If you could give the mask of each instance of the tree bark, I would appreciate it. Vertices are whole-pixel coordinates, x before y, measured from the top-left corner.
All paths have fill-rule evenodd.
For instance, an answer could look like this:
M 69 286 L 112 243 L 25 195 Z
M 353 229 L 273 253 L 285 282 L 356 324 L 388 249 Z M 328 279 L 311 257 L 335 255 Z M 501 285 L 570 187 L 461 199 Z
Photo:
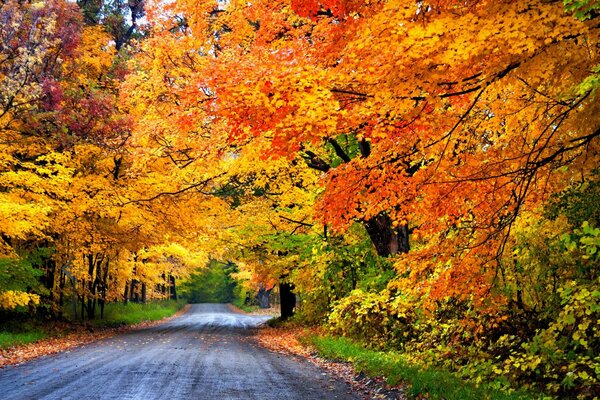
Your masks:
M 55 311 L 60 308 L 56 303 L 57 300 L 55 296 L 56 292 L 55 284 L 56 282 L 56 264 L 54 260 L 50 259 L 44 259 L 44 263 L 46 264 L 46 285 L 45 285 L 49 292 L 49 302 L 51 306 L 50 310 L 50 314 L 52 317 L 56 317 Z
M 270 307 L 270 298 L 269 300 L 271 290 L 269 289 L 270 290 L 265 289 L 263 285 L 261 284 L 260 283 L 259 290 L 256 297 L 257 299 L 258 304 L 261 308 L 265 309 Z
M 395 228 L 393 227 L 391 218 L 385 213 L 381 213 L 363 223 L 375 247 L 378 254 L 383 257 L 387 257 L 399 253 L 405 253 L 410 250 L 409 241 L 409 230 L 407 224 L 403 224 Z
M 296 303 L 296 297 L 293 291 L 293 286 L 291 283 L 283 282 L 279 284 L 280 294 L 281 316 L 281 320 L 286 320 L 294 315 L 294 310 Z
M 173 275 L 169 275 L 170 293 L 170 299 L 175 301 L 177 300 L 176 281 L 174 276 Z
M 89 296 L 87 300 L 87 316 L 89 320 L 94 319 L 95 315 L 95 301 L 94 303 L 96 283 L 94 277 L 94 273 L 96 265 L 94 261 L 94 257 L 91 253 L 87 255 L 88 267 L 88 275 L 89 279 L 88 284 Z
M 124 294 L 124 302 L 126 305 L 129 301 L 129 280 L 127 280 L 125 285 Z
M 136 279 L 132 279 L 130 287 L 130 295 L 129 297 L 130 301 L 134 302 L 135 303 L 139 303 L 139 295 L 137 292 L 138 285 L 139 281 Z
M 106 295 L 108 283 L 108 276 L 109 264 L 110 258 L 107 258 L 102 274 L 100 285 L 100 292 L 101 296 L 99 301 L 100 309 L 100 318 L 103 319 L 104 315 L 104 309 L 106 302 Z
M 64 292 L 66 280 L 66 277 L 61 268 L 59 272 L 58 291 L 59 289 L 58 298 L 58 305 L 59 305 L 57 313 L 57 317 L 61 320 L 63 316 L 62 305 L 63 307 L 64 297 Z

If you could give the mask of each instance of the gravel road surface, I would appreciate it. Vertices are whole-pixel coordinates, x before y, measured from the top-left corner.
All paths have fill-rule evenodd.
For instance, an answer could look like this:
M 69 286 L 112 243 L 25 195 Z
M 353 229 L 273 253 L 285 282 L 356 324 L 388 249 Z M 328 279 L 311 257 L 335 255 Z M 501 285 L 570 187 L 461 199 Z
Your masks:
M 123 334 L 55 355 L 41 358 L 16 366 L 10 366 L 0 370 L 0 398 L 4 400 L 13 399 L 139 399 L 143 400 L 156 399 L 258 399 L 262 400 L 319 399 L 359 399 L 352 394 L 348 385 L 337 380 L 307 361 L 274 353 L 262 348 L 250 339 L 252 329 L 270 317 L 237 314 L 222 304 L 195 304 L 184 314 L 160 325 Z

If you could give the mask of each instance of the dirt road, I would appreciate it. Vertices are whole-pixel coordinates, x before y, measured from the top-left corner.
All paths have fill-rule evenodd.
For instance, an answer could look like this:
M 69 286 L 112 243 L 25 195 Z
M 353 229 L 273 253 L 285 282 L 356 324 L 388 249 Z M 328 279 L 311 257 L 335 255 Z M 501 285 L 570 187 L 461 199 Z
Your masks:
M 232 312 L 225 304 L 195 304 L 184 314 L 161 325 L 120 335 L 69 351 L 0 370 L 0 399 L 145 399 L 258 399 L 262 400 L 279 399 L 357 399 L 345 383 L 337 381 L 310 363 L 271 352 L 260 347 L 249 338 L 252 329 L 270 317 L 244 315 Z

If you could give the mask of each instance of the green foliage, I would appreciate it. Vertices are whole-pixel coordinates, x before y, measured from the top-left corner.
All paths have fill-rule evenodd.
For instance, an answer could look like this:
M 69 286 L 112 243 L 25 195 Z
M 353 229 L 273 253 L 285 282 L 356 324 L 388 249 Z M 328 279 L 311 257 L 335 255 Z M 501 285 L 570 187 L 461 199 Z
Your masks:
M 367 292 L 357 289 L 344 298 L 337 302 L 329 316 L 328 322 L 333 332 L 357 339 L 372 346 L 380 347 L 391 346 L 398 346 L 407 340 L 412 331 L 411 325 L 416 321 L 413 306 L 400 295 L 394 297 L 388 289 L 379 293 Z
M 234 264 L 219 262 L 215 260 L 211 260 L 206 267 L 200 269 L 194 273 L 185 281 L 180 286 L 180 293 L 182 297 L 186 298 L 188 302 L 195 303 L 201 303 L 205 302 L 212 303 L 221 303 L 234 302 L 236 298 L 244 296 L 243 289 L 237 287 L 237 283 L 230 275 L 238 270 Z
M 390 260 L 377 255 L 369 238 L 362 224 L 353 224 L 345 235 L 332 235 L 324 239 L 315 235 L 304 241 L 298 248 L 300 268 L 296 269 L 292 276 L 292 280 L 301 296 L 302 302 L 300 313 L 304 320 L 310 322 L 322 322 L 327 318 L 333 306 L 337 301 L 342 300 L 358 289 L 366 292 L 371 291 L 378 292 L 385 289 L 387 285 L 396 275 L 395 270 L 391 268 Z
M 41 268 L 45 260 L 53 254 L 53 249 L 42 247 L 28 252 L 17 258 L 0 258 L 0 294 L 18 296 L 25 296 L 25 298 L 33 296 L 40 300 L 36 295 L 44 295 L 48 294 L 48 290 L 41 284 L 40 280 L 44 274 Z M 29 306 L 20 305 L 13 308 L 9 306 L 10 312 L 17 313 L 29 312 L 34 311 L 34 307 L 31 307 L 32 303 L 30 300 Z M 25 304 L 29 302 L 21 300 L 20 304 Z M 47 306 L 43 303 L 42 307 Z
M 524 385 L 534 377 L 536 382 L 545 383 L 545 389 L 550 392 L 565 395 L 576 393 L 581 398 L 597 395 L 600 388 L 600 290 L 600 280 L 592 284 L 585 285 L 570 281 L 558 290 L 561 306 L 557 317 L 544 329 L 538 330 L 532 338 L 522 344 L 520 348 L 514 349 L 499 372 L 514 381 L 520 381 Z
M 328 266 L 325 278 L 334 290 L 333 299 L 341 298 L 358 288 L 365 290 L 379 291 L 384 289 L 391 278 L 395 277 L 395 272 L 391 267 L 389 260 L 377 255 L 373 248 L 372 243 L 361 224 L 354 224 L 345 236 L 332 237 L 326 242 L 327 246 L 320 250 L 329 254 Z
M 427 368 L 409 363 L 402 354 L 391 351 L 378 351 L 367 349 L 360 345 L 345 338 L 313 336 L 309 338 L 310 343 L 318 350 L 320 354 L 328 358 L 351 362 L 359 371 L 371 376 L 383 376 L 389 384 L 407 383 L 409 386 L 407 394 L 412 398 L 425 398 L 450 400 L 489 399 L 499 400 L 504 399 L 530 399 L 535 397 L 522 393 L 514 393 L 510 394 L 486 387 L 478 387 L 463 381 L 450 373 L 444 371 Z
M 585 220 L 579 229 L 575 229 L 572 234 L 565 233 L 559 237 L 566 251 L 565 252 L 577 267 L 577 277 L 593 280 L 600 275 L 600 256 L 598 249 L 600 246 L 600 228 L 594 228 Z
M 36 268 L 31 258 L 26 257 L 17 259 L 13 258 L 0 258 L 0 291 L 14 290 L 25 291 L 36 289 L 38 289 L 40 285 L 38 279 L 42 274 L 40 270 Z
M 260 306 L 256 305 L 250 305 L 246 304 L 245 299 L 245 297 L 236 297 L 236 298 L 233 302 L 234 305 L 238 308 L 246 312 L 251 313 L 255 311 L 260 309 Z
M 561 192 L 553 196 L 544 211 L 545 215 L 551 219 L 555 219 L 560 215 L 564 215 L 568 220 L 571 226 L 580 227 L 584 221 L 588 221 L 591 225 L 596 226 L 600 225 L 600 188 L 600 180 L 598 179 L 600 171 L 596 170 L 592 180 L 588 180 L 581 184 L 576 186 L 572 186 Z
M 591 19 L 597 17 L 600 12 L 600 3 L 597 2 L 597 0 L 563 0 L 565 11 L 572 12 L 576 19 L 583 20 Z

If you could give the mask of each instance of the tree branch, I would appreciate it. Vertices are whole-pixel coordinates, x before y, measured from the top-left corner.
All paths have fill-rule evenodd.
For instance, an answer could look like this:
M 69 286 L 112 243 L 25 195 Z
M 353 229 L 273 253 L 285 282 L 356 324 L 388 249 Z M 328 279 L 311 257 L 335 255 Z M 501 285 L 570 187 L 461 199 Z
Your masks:
M 134 203 L 151 202 L 161 197 L 168 196 L 173 196 L 181 194 L 186 192 L 190 190 L 197 189 L 208 184 L 208 183 L 224 174 L 221 174 L 214 177 L 209 178 L 205 180 L 188 186 L 178 190 L 163 192 L 161 192 L 153 196 L 148 198 L 144 198 L 140 199 L 130 200 L 121 204 L 122 206 Z M 207 193 L 201 192 L 203 194 Z
M 332 138 L 328 138 L 327 141 L 330 145 L 331 144 L 335 151 L 336 155 L 340 158 L 345 162 L 350 162 L 351 160 L 350 158 L 336 140 Z

